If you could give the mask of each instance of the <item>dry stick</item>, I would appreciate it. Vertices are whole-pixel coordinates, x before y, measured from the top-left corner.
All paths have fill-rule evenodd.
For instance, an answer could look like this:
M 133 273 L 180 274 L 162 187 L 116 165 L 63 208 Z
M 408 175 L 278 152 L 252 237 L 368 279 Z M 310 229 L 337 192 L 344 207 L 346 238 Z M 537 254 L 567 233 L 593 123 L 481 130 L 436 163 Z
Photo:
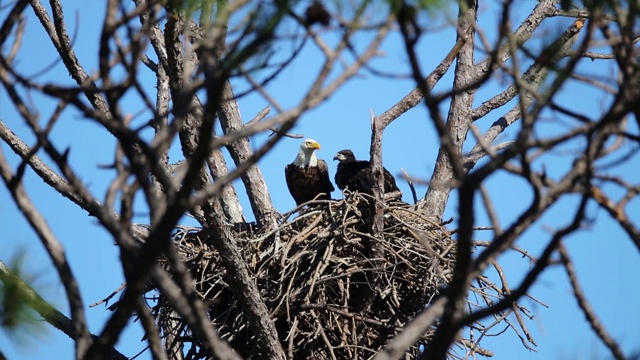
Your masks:
M 436 320 L 442 316 L 446 304 L 447 298 L 443 296 L 439 296 L 428 306 L 429 307 L 403 328 L 402 332 L 395 336 L 391 342 L 381 351 L 377 353 L 373 360 L 393 360 L 398 359 L 412 346 L 421 338 L 426 330 L 434 324 Z
M 344 308 L 339 307 L 334 305 L 324 304 L 316 304 L 310 303 L 308 304 L 304 304 L 300 306 L 300 309 L 305 310 L 312 309 L 327 310 L 345 317 L 350 318 L 366 323 L 377 326 L 391 326 L 391 324 L 373 319 L 360 315 L 350 312 Z
M 466 347 L 470 349 L 472 354 L 474 354 L 475 353 L 485 357 L 493 357 L 494 353 L 492 351 L 479 347 L 478 342 L 479 341 L 477 341 L 473 343 L 467 340 L 463 339 L 461 340 L 460 340 Z
M 170 302 L 172 306 L 188 324 L 192 325 L 191 329 L 196 333 L 196 335 L 207 341 L 207 345 L 211 346 L 210 350 L 217 358 L 228 360 L 239 360 L 240 358 L 230 346 L 223 340 L 218 335 L 211 324 L 207 326 L 200 325 L 203 321 L 208 322 L 202 302 L 198 301 L 194 307 L 192 297 L 188 297 L 184 296 L 183 290 L 174 283 L 174 281 L 165 270 L 156 265 L 151 267 L 151 273 L 159 288 Z
M 107 189 L 104 198 L 104 206 L 108 208 L 115 209 L 115 202 L 121 192 L 124 194 L 128 181 L 128 179 L 131 174 L 127 168 L 123 159 L 123 154 L 122 149 L 118 146 L 116 146 L 114 161 L 110 168 L 116 169 L 116 175 Z M 131 219 L 125 217 L 123 223 Z
M 167 360 L 168 358 L 159 333 L 160 329 L 158 328 L 154 318 L 150 311 L 148 305 L 141 296 L 136 299 L 136 310 L 142 325 L 152 353 L 153 359 L 162 360 Z
M 299 321 L 297 317 L 294 320 L 292 326 L 291 324 L 291 329 L 288 333 L 287 337 L 289 338 L 288 347 L 288 351 L 289 359 L 293 359 L 293 350 L 294 340 L 296 336 L 298 323 Z
M 110 51 L 110 41 L 116 28 L 116 18 L 118 9 L 118 5 L 116 1 L 110 0 L 107 3 L 105 15 L 100 36 L 99 46 L 99 67 L 100 79 L 104 86 L 105 87 L 111 87 L 115 84 L 113 84 L 109 75 L 111 69 L 109 65 Z M 107 102 L 112 105 L 116 102 L 112 91 L 106 93 Z M 62 26 L 67 25 L 62 21 L 57 21 L 56 26 Z M 61 5 L 58 14 L 62 15 Z M 61 31 L 58 31 L 59 38 L 61 35 Z
M 320 214 L 322 211 L 312 212 L 308 212 L 304 214 L 297 217 L 290 221 L 284 222 L 277 228 L 273 229 L 257 238 L 249 240 L 250 243 L 260 243 L 264 241 L 270 237 L 278 232 L 283 230 L 286 228 L 290 227 L 297 222 L 311 216 L 315 214 Z M 297 209 L 302 209 L 306 203 L 301 205 L 295 208 Z M 284 217 L 286 218 L 290 215 L 286 215 Z M 292 212 L 289 213 L 292 214 Z
M 513 141 L 506 141 L 506 142 L 496 145 L 489 147 L 489 152 L 486 151 L 480 148 L 476 149 L 475 146 L 472 151 L 468 153 L 466 157 L 463 158 L 463 162 L 466 169 L 470 170 L 474 167 L 478 160 L 492 153 L 496 153 L 501 150 L 511 147 L 515 142 Z M 497 124 L 504 125 L 506 121 L 503 116 L 493 125 Z M 487 133 L 481 138 L 486 142 L 488 139 Z M 507 127 L 505 126 L 501 126 L 501 131 Z M 476 146 L 480 147 L 479 141 Z
M 224 354 L 228 357 L 231 348 L 219 338 L 213 326 L 210 321 L 205 307 L 193 286 L 194 281 L 186 266 L 174 246 L 170 245 L 166 251 L 166 257 L 169 262 L 169 266 L 172 272 L 172 279 L 180 288 L 182 295 L 187 299 L 190 310 L 195 316 L 189 322 L 196 333 L 201 337 L 207 340 L 210 345 L 218 348 L 211 350 Z M 152 277 L 159 282 L 164 278 L 165 273 L 159 271 Z M 183 307 L 175 303 L 171 303 L 177 310 Z
M 292 246 L 297 245 L 301 240 L 306 239 L 309 234 L 314 231 L 315 228 L 319 225 L 322 220 L 322 216 L 320 214 L 314 221 L 308 225 L 301 231 L 295 236 L 288 240 L 280 255 L 281 257 L 281 266 L 284 268 L 287 264 L 287 259 L 288 261 L 287 255 Z M 295 222 L 300 218 L 296 218 Z
M 14 6 L 6 16 L 5 20 L 0 29 L 0 44 L 4 49 L 4 44 L 8 37 L 12 29 L 17 21 L 17 29 L 15 33 L 13 43 L 10 50 L 7 55 L 6 58 L 8 64 L 12 63 L 15 58 L 22 43 L 24 35 L 25 24 L 26 22 L 23 13 L 29 1 L 21 0 L 16 2 Z
M 370 109 L 371 131 L 371 146 L 370 150 L 371 164 L 371 181 L 373 186 L 371 187 L 373 198 L 370 202 L 369 229 L 372 238 L 365 242 L 369 252 L 368 257 L 374 259 L 379 259 L 384 257 L 384 251 L 378 242 L 378 239 L 383 240 L 384 234 L 384 206 L 383 201 L 385 188 L 382 161 L 382 137 L 385 126 L 376 118 L 372 109 Z M 364 299 L 361 302 L 360 306 L 361 311 L 366 312 L 371 306 L 375 300 L 378 284 L 380 280 L 380 276 L 376 274 L 372 274 L 373 278 L 370 285 L 363 288 Z M 374 268 L 380 262 L 376 260 L 372 260 Z
M 117 294 L 121 291 L 126 288 L 126 284 L 124 283 L 122 283 L 120 287 L 119 287 L 115 290 L 109 295 L 105 298 L 97 302 L 90 305 L 88 306 L 90 307 L 94 307 L 103 303 L 105 303 L 107 302 Z
M 522 330 L 526 337 L 529 342 L 535 346 L 537 346 L 537 344 L 528 330 L 520 313 L 520 311 L 516 302 L 514 302 L 511 307 Z M 498 275 L 501 281 L 502 285 L 502 292 L 508 295 L 511 291 L 507 281 L 506 277 L 502 268 L 498 262 L 494 260 L 492 264 Z M 523 344 L 529 349 L 531 349 L 527 343 L 523 339 Z
M 329 350 L 330 358 L 334 360 L 338 360 L 334 352 L 333 347 L 324 330 L 317 317 L 317 315 L 312 309 L 311 313 L 314 319 L 314 321 L 319 332 L 328 350 Z
M 640 250 L 640 231 L 627 216 L 621 204 L 617 205 L 598 188 L 592 185 L 591 190 L 592 196 L 600 206 L 606 210 L 620 225 L 625 231 L 638 250 Z
M 557 249 L 571 284 L 574 296 L 585 317 L 598 337 L 600 338 L 609 349 L 616 360 L 622 360 L 627 359 L 617 343 L 608 333 L 604 326 L 599 320 L 595 312 L 589 303 L 579 283 L 575 269 L 564 244 L 559 243 Z
M 479 187 L 479 191 L 486 211 L 489 218 L 491 222 L 493 230 L 495 235 L 498 235 L 502 233 L 502 229 L 500 225 L 499 218 L 496 212 L 488 192 L 485 186 L 481 184 Z
M 525 250 L 521 248 L 514 245 L 511 245 L 509 248 L 512 250 L 517 252 L 521 254 L 523 258 L 525 257 L 529 259 L 529 260 L 533 262 L 537 261 L 537 259 L 531 255 Z M 475 246 L 479 246 L 486 247 L 491 245 L 491 241 L 474 241 L 473 244 Z
M 0 44 L 4 44 L 4 43 L 9 36 L 13 27 L 15 23 L 21 21 L 20 19 L 24 10 L 28 4 L 28 1 L 20 0 L 21 1 L 16 1 L 14 6 L 11 10 L 6 16 L 5 20 L 0 28 Z
M 405 169 L 401 168 L 401 169 L 403 176 L 407 182 L 408 186 L 409 185 L 412 196 L 415 205 L 418 201 L 417 195 L 412 179 L 409 175 Z
M 330 264 L 331 255 L 333 254 L 334 242 L 329 242 L 325 249 L 323 256 L 320 260 L 310 280 L 309 289 L 306 297 L 303 299 L 304 303 L 310 303 L 310 298 L 312 293 L 315 287 L 316 283 L 321 275 Z

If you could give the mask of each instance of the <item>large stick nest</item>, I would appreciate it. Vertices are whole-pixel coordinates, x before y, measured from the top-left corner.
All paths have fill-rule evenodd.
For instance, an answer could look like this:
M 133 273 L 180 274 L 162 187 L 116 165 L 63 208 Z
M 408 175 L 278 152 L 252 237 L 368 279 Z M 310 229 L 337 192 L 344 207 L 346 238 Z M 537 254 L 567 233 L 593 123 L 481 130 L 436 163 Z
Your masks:
M 373 238 L 369 233 L 370 214 L 366 199 L 355 193 L 340 201 L 325 201 L 299 209 L 296 216 L 292 213 L 284 216 L 277 229 L 264 232 L 251 229 L 236 229 L 231 233 L 242 248 L 246 266 L 255 277 L 260 293 L 276 325 L 281 340 L 291 359 L 368 359 L 378 351 L 429 304 L 440 288 L 448 282 L 454 266 L 456 247 L 446 229 L 427 220 L 410 205 L 392 202 L 385 204 L 383 237 Z M 229 284 L 227 272 L 206 231 L 198 228 L 182 228 L 174 236 L 174 240 L 194 279 L 194 286 L 208 306 L 209 314 L 221 337 L 227 341 L 246 359 L 261 358 L 254 336 Z M 155 312 L 165 338 L 193 344 L 190 358 L 200 359 L 199 343 L 162 298 Z M 406 357 L 413 358 L 429 340 L 431 333 L 427 331 Z

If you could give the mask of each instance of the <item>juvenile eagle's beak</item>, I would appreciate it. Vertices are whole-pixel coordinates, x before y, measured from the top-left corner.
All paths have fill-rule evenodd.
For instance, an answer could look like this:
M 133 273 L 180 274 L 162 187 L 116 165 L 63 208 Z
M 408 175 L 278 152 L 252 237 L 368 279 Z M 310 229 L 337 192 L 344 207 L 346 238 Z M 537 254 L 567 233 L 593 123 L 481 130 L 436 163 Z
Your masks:
M 333 158 L 334 161 L 338 160 L 339 162 L 341 159 L 341 154 L 336 154 Z

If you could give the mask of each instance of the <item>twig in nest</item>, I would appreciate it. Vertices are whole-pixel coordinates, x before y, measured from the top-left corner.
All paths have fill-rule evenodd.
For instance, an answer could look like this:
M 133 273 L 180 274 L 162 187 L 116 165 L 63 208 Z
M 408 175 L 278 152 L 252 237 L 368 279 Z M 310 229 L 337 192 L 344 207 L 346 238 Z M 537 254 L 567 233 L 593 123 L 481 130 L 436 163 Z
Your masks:
M 412 193 L 413 202 L 415 205 L 418 201 L 417 195 L 412 179 L 404 168 L 401 168 L 402 174 L 410 188 L 411 193 Z

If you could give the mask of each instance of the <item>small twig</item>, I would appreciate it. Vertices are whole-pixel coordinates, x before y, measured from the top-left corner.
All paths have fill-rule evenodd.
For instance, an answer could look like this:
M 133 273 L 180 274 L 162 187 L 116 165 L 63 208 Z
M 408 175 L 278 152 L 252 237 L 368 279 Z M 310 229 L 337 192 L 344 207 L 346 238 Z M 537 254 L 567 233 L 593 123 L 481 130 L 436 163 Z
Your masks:
M 329 352 L 331 359 L 336 360 L 337 360 L 333 347 L 327 336 L 314 311 L 311 311 L 312 316 L 313 316 L 318 330 Z
M 107 302 L 117 294 L 121 291 L 126 288 L 126 283 L 122 283 L 120 286 L 109 295 L 103 299 L 97 302 L 90 305 L 89 306 L 90 308 L 101 304 Z
M 402 174 L 410 188 L 410 192 L 411 191 L 414 204 L 416 204 L 418 201 L 417 195 L 412 179 L 404 168 L 401 168 Z
M 572 287 L 574 296 L 577 301 L 580 308 L 583 312 L 592 329 L 596 334 L 610 350 L 615 359 L 620 360 L 627 359 L 617 343 L 608 333 L 604 326 L 599 320 L 593 309 L 589 303 L 579 283 L 575 269 L 565 246 L 560 242 L 557 249 Z

